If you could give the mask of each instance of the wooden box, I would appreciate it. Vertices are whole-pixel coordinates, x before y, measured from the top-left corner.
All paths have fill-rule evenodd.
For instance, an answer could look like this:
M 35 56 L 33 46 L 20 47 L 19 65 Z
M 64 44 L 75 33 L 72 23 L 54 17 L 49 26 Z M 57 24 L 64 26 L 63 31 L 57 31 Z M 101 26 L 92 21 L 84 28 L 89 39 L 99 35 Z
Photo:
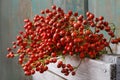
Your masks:
M 86 59 L 83 61 L 82 62 L 77 71 L 75 76 L 70 75 L 68 76 L 64 76 L 56 66 L 56 64 L 50 64 L 49 66 L 50 68 L 48 69 L 50 70 L 44 73 L 45 74 L 41 74 L 38 72 L 37 71 L 35 75 L 33 75 L 33 80 L 41 80 L 39 79 L 46 80 L 120 80 L 120 55 L 118 54 L 116 55 L 103 55 L 101 59 L 100 60 Z M 72 65 L 76 65 L 76 67 L 79 63 L 80 62 L 79 57 L 75 56 L 68 56 L 65 60 L 66 63 L 71 63 Z

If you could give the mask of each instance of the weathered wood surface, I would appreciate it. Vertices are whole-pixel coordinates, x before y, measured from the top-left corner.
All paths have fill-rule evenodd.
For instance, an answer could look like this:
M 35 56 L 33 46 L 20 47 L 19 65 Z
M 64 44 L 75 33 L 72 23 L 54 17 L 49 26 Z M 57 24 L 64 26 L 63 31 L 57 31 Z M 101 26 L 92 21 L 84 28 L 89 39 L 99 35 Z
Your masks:
M 120 54 L 115 54 L 111 55 L 102 55 L 104 56 L 100 59 L 103 60 L 104 62 L 111 63 L 115 63 L 116 65 L 116 80 L 120 80 Z
M 48 71 L 46 72 L 45 72 L 42 74 L 41 74 L 38 72 L 35 73 L 35 75 L 33 75 L 33 80 L 66 80 Z
M 110 23 L 114 23 L 116 26 L 116 35 L 120 37 L 120 26 L 119 28 L 120 24 L 120 9 L 119 11 L 120 7 L 120 0 L 88 0 L 89 2 L 89 11 L 93 12 L 96 16 L 101 16 L 101 15 L 105 17 L 105 20 L 109 21 Z M 116 66 L 117 70 L 116 68 L 117 75 L 116 76 L 117 79 L 115 80 L 120 80 L 120 60 L 119 56 L 107 56 L 102 58 L 105 58 L 103 60 L 107 62 L 112 62 L 113 64 L 113 62 L 117 64 Z M 119 44 L 115 47 L 114 45 L 113 47 L 114 53 L 120 54 L 120 44 Z M 106 58 L 107 57 L 109 58 Z
M 6 49 L 9 45 L 10 47 L 10 42 L 15 39 L 15 37 L 20 29 L 22 29 L 23 23 L 23 19 L 26 18 L 32 18 L 35 14 L 39 14 L 40 10 L 48 7 L 51 5 L 50 0 L 0 0 L 0 54 L 1 52 L 0 57 L 0 80 L 31 80 L 28 78 L 29 79 L 25 79 L 24 73 L 23 75 L 20 69 L 20 68 L 17 64 L 16 59 L 12 60 L 11 61 L 5 58 L 6 53 Z M 120 26 L 119 28 L 120 22 L 120 0 L 88 0 L 89 2 L 89 10 L 94 13 L 95 13 L 96 16 L 100 16 L 101 15 L 105 16 L 105 19 L 116 24 L 117 28 L 117 32 L 116 32 L 119 37 L 120 35 Z M 91 60 L 93 61 L 89 60 L 91 62 L 84 62 L 84 64 L 82 64 L 80 69 L 87 67 L 92 64 L 93 67 L 95 66 L 96 62 L 97 61 Z M 113 65 L 114 65 L 114 63 L 102 62 L 100 60 L 100 62 L 99 66 L 106 65 L 107 65 L 107 68 Z M 86 73 L 82 73 L 83 70 L 87 71 L 88 69 L 88 72 L 92 72 L 92 70 L 93 68 L 89 70 L 89 68 L 85 69 L 84 68 L 81 72 L 77 72 L 84 75 Z M 57 72 L 56 69 L 57 68 L 52 67 L 50 68 L 54 68 L 50 70 Z M 117 47 L 117 53 L 119 53 L 120 51 L 120 47 Z M 49 73 L 48 72 L 47 78 L 46 80 L 50 79 L 48 75 L 53 75 Z M 117 65 L 117 69 L 118 73 L 120 73 L 119 70 L 119 65 L 118 65 Z M 87 80 L 91 79 L 91 75 L 93 75 L 94 74 L 90 74 L 88 77 L 90 78 Z M 47 72 L 45 75 L 43 73 L 42 77 L 45 76 L 46 76 Z M 120 63 L 119 59 L 117 62 L 117 64 L 118 64 Z M 79 4 L 75 9 L 78 8 L 79 10 Z M 102 68 L 98 67 L 98 71 L 99 70 Z M 117 73 L 118 77 L 120 76 Z M 74 62 L 72 63 L 76 63 L 78 62 Z M 56 78 L 59 80 L 58 77 Z M 68 0 L 69 3 L 70 0 Z M 75 6 L 73 5 L 72 5 L 73 7 Z M 60 72 L 60 71 L 61 70 L 57 71 Z M 51 77 L 50 77 L 51 79 L 53 78 Z M 55 79 L 56 80 L 55 77 L 53 80 Z M 75 79 L 76 78 L 72 79 L 75 80 Z M 76 80 L 78 79 L 79 80 L 78 77 Z M 76 0 L 79 1 L 81 0 Z M 100 73 L 95 73 L 98 74 Z M 99 77 L 101 76 L 96 76 Z M 99 62 L 98 60 L 97 62 Z M 105 64 L 106 63 L 108 64 Z M 94 70 L 93 71 L 94 73 Z M 101 71 L 102 73 L 102 70 Z M 54 78 L 54 75 L 53 76 Z
M 11 47 L 11 42 L 14 41 L 15 41 L 15 36 L 18 35 L 19 31 L 19 30 L 23 30 L 24 21 L 22 21 L 26 18 L 32 18 L 35 14 L 39 14 L 41 9 L 44 9 L 50 6 L 48 5 L 50 0 L 0 0 L 0 80 L 30 80 L 30 78 L 25 76 L 21 68 L 18 64 L 17 59 L 11 59 L 11 60 L 6 58 L 7 51 L 6 49 L 7 47 Z
M 116 51 L 117 49 L 116 53 L 119 54 L 120 54 L 120 42 L 117 46 L 117 48 Z
M 109 21 L 110 23 L 114 23 L 115 24 L 117 29 L 116 28 L 117 32 L 116 31 L 117 36 L 119 36 L 120 38 L 120 0 L 88 0 L 89 6 L 89 11 L 93 13 L 97 16 L 101 16 L 101 15 L 105 17 L 105 20 Z
M 23 26 L 22 28 L 24 22 L 23 21 L 24 18 L 27 18 L 31 16 L 29 13 L 31 9 L 29 8 L 31 7 L 30 0 L 0 0 L 0 80 L 31 80 L 30 78 L 25 76 L 22 71 L 21 68 L 18 64 L 17 59 L 13 58 L 15 59 L 7 59 L 6 56 L 7 52 L 6 48 L 11 46 L 11 42 L 15 40 L 15 36 L 17 35 L 19 30 L 22 30 Z
M 96 17 L 100 16 L 104 16 L 106 18 L 104 19 L 110 22 L 110 23 L 114 23 L 116 26 L 116 35 L 120 37 L 120 0 L 88 0 L 89 6 L 89 11 L 95 14 L 95 16 L 98 16 Z M 115 50 L 118 48 L 117 47 L 113 46 L 115 54 L 116 53 L 120 52 Z
M 118 56 L 110 56 L 106 55 L 108 56 L 104 56 L 102 60 L 104 61 L 88 60 L 87 62 L 83 62 L 80 67 L 78 71 L 77 70 L 77 74 L 80 74 L 75 76 L 73 77 L 75 78 L 69 77 L 65 77 L 66 79 L 71 80 L 69 79 L 74 80 L 120 80 L 119 77 L 120 79 L 119 71 L 120 69 L 119 68 L 120 60 Z M 117 36 L 120 36 L 120 9 L 119 11 L 120 7 L 120 0 L 88 0 L 89 6 L 89 11 L 94 13 L 97 17 L 102 15 L 103 16 L 105 17 L 105 20 L 109 21 L 111 23 L 115 23 L 117 30 Z M 64 77 L 60 72 L 59 74 L 60 70 L 57 69 L 56 70 L 55 65 L 49 65 L 52 67 L 49 69 Z M 114 49 L 113 49 L 115 53 L 120 54 L 120 48 L 118 44 L 118 47 L 116 47 L 112 45 Z M 73 59 L 67 61 L 74 64 L 78 64 L 78 60 L 75 60 L 75 63 Z M 104 78 L 103 76 L 102 78 L 102 73 L 107 75 L 104 75 L 103 74 Z M 106 74 L 110 74 L 108 75 Z M 112 67 L 114 68 L 111 68 Z M 114 70 L 115 69 L 117 70 Z M 81 76 L 83 77 L 80 77 Z
M 112 63 L 108 62 L 110 63 L 103 61 L 99 60 L 85 59 L 86 60 L 82 61 L 81 65 L 79 67 L 75 76 L 69 75 L 71 76 L 64 76 L 60 71 L 60 69 L 57 69 L 56 65 L 52 64 L 49 65 L 50 68 L 48 69 L 55 73 L 62 77 L 66 78 L 64 79 L 63 80 L 67 79 L 65 80 L 115 80 L 116 78 L 116 68 L 115 63 Z M 77 66 L 79 63 L 79 58 L 75 57 L 70 57 L 70 55 L 68 59 L 67 57 L 65 62 L 68 63 L 70 63 L 75 66 Z M 35 80 L 39 80 L 34 78 L 36 77 L 36 76 L 33 76 L 33 79 Z M 40 75 L 41 77 L 40 79 L 44 78 Z M 44 77 L 46 76 L 45 74 Z

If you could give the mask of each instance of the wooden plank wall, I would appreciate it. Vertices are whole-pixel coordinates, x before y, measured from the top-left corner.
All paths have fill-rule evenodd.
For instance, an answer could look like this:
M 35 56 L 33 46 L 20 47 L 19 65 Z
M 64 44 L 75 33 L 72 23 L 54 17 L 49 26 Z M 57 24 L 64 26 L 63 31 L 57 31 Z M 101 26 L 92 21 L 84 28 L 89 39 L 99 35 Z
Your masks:
M 89 11 L 95 14 L 97 17 L 102 15 L 103 16 L 106 18 L 104 19 L 110 22 L 110 23 L 114 23 L 116 26 L 116 30 L 115 34 L 119 37 L 120 37 L 120 0 L 88 0 L 89 6 L 88 4 L 89 8 Z M 114 52 L 115 53 L 120 54 L 120 45 L 119 43 L 116 47 L 113 45 L 112 44 Z
M 113 65 L 110 63 L 101 62 L 97 61 L 94 62 L 93 60 L 89 60 L 91 61 L 86 63 L 90 65 L 88 65 L 82 64 L 80 67 L 78 72 L 76 72 L 80 75 L 76 75 L 74 78 L 70 77 L 66 77 L 65 76 L 66 80 L 74 80 L 72 79 L 79 80 L 104 80 L 102 79 L 107 80 L 116 80 L 115 76 L 117 75 L 113 75 L 115 73 L 111 73 L 113 74 L 111 75 L 110 76 L 110 71 L 112 72 L 116 71 L 115 70 L 111 71 L 113 69 L 109 67 Z M 120 36 L 119 33 L 120 35 L 120 26 L 119 28 L 120 22 L 120 9 L 119 11 L 120 5 L 120 1 L 118 0 L 88 0 L 89 2 L 88 1 L 89 5 L 89 11 L 94 13 L 97 17 L 103 15 L 101 16 L 105 16 L 105 20 L 110 21 L 108 22 L 113 23 L 117 26 L 116 27 L 117 33 L 116 31 L 117 36 Z M 53 67 L 52 65 L 50 70 L 55 70 L 52 72 L 54 72 L 64 77 L 54 66 Z M 35 79 L 38 75 L 40 75 L 39 78 L 42 78 L 42 74 L 41 76 L 38 72 L 37 75 L 34 75 L 34 79 L 37 80 L 38 79 Z M 77 63 L 77 61 L 75 62 L 73 62 L 69 60 L 71 64 L 72 63 Z M 98 67 L 99 65 L 100 69 L 98 68 L 96 68 L 97 65 Z M 87 71 L 87 68 L 89 73 L 87 73 L 86 69 Z M 113 78 L 109 77 L 112 76 L 113 76 Z M 102 65 L 99 64 L 103 63 L 102 64 Z M 94 66 L 92 65 L 96 66 L 94 67 L 92 67 Z M 95 73 L 94 71 L 96 69 Z M 116 79 L 119 80 L 119 78 Z M 105 66 L 110 66 L 108 67 Z M 116 50 L 115 48 L 114 50 Z M 107 57 L 106 59 L 108 59 Z M 93 70 L 92 68 L 94 68 Z M 91 70 L 91 74 L 90 72 Z M 92 73 L 93 71 L 94 73 Z M 47 74 L 46 72 L 45 74 Z M 89 64 L 90 63 L 92 64 Z M 104 67 L 106 68 L 103 68 Z
M 56 66 L 58 65 L 54 64 L 50 64 L 49 66 L 49 70 L 53 72 L 51 73 L 54 73 L 55 74 L 54 76 L 56 76 L 52 78 L 50 78 L 54 80 L 54 78 L 62 80 L 120 80 L 118 79 L 120 78 L 116 79 L 116 64 L 113 64 L 117 62 L 115 62 L 116 61 L 119 60 L 120 60 L 119 58 L 118 60 L 117 57 L 118 56 L 113 56 L 115 57 L 111 56 L 110 58 L 107 54 L 106 56 L 108 56 L 108 57 L 103 57 L 103 59 L 106 59 L 106 61 L 105 60 L 101 61 L 103 60 L 98 60 L 86 59 L 83 61 L 82 62 L 79 67 L 77 71 L 76 70 L 76 74 L 77 75 L 73 76 L 70 74 L 69 76 L 65 76 L 61 73 L 60 68 L 59 70 Z M 77 66 L 78 65 L 80 61 L 79 56 L 75 57 L 77 56 L 67 56 L 65 60 L 65 63 L 69 63 L 73 65 L 73 66 Z M 46 72 L 42 74 L 41 74 L 37 72 L 34 76 L 33 74 L 33 79 L 36 80 L 43 79 L 41 80 L 46 80 L 49 76 L 51 77 L 51 75 L 48 74 L 50 72 Z M 109 60 L 111 58 L 113 58 L 111 59 L 116 58 L 114 62 L 113 60 L 113 62 L 107 61 L 107 59 Z M 56 75 L 59 75 L 57 78 Z M 53 74 L 52 75 L 53 76 Z
M 51 3 L 51 0 L 0 0 L 0 80 L 30 80 L 30 79 L 25 77 L 21 69 L 20 70 L 20 66 L 17 65 L 16 59 L 12 60 L 9 60 L 5 58 L 6 52 L 7 54 L 6 48 L 11 45 L 10 42 L 13 42 L 11 41 L 15 40 L 15 36 L 16 36 L 19 30 L 22 30 L 23 23 L 23 19 L 26 18 L 30 18 L 32 19 L 35 14 L 39 14 L 41 12 L 39 11 L 48 7 L 50 7 Z M 89 11 L 95 13 L 96 16 L 100 16 L 101 15 L 105 16 L 105 19 L 110 21 L 111 22 L 115 23 L 117 27 L 117 32 L 116 32 L 119 37 L 120 35 L 120 9 L 120 0 L 88 0 L 89 2 Z M 48 74 L 53 76 L 52 74 L 48 73 Z
M 23 23 L 24 25 L 23 20 L 26 18 L 30 18 L 32 19 L 35 14 L 39 14 L 41 9 L 49 8 L 50 6 L 50 0 L 0 0 L 0 80 L 30 80 L 30 78 L 25 76 L 23 73 L 23 72 L 17 62 L 17 59 L 7 59 L 6 56 L 7 52 L 6 48 L 10 46 L 11 46 L 11 42 L 15 40 L 15 36 L 18 35 L 19 30 L 22 30 L 23 28 Z
M 89 2 L 88 1 L 89 5 L 89 11 L 94 13 L 97 17 L 102 15 L 103 16 L 106 18 L 104 19 L 110 22 L 110 23 L 114 23 L 115 24 L 117 29 L 116 28 L 117 32 L 116 32 L 119 37 L 120 37 L 120 0 L 88 0 Z
M 28 76 L 27 78 L 23 73 L 23 72 L 17 62 L 17 59 L 12 59 L 14 60 L 10 59 L 8 60 L 6 57 L 7 52 L 6 48 L 10 46 L 12 41 L 16 40 L 15 39 L 15 35 L 16 36 L 19 30 L 22 30 L 23 23 L 23 19 L 27 17 L 27 18 L 31 16 L 29 12 L 30 12 L 31 8 L 31 4 L 30 0 L 0 0 L 0 80 L 30 80 Z

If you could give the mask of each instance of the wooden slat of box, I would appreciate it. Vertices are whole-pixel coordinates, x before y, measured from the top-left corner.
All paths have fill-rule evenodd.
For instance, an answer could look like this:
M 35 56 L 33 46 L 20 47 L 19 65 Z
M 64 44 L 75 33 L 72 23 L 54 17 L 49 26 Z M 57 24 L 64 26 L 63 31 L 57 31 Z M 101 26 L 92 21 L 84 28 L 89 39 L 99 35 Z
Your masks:
M 98 60 L 86 59 L 83 61 L 82 62 L 77 71 L 76 75 L 75 76 L 69 75 L 70 76 L 65 76 L 59 71 L 62 69 L 58 69 L 56 66 L 56 64 L 51 64 L 49 65 L 50 69 L 49 67 L 50 72 L 52 72 L 51 74 L 53 74 L 52 77 L 50 77 L 51 79 L 52 80 L 57 80 L 55 79 L 60 80 L 120 80 L 120 55 L 105 55 L 100 59 L 102 60 Z M 77 66 L 79 63 L 80 62 L 79 57 L 73 56 L 75 57 L 72 57 L 68 56 L 65 60 L 66 63 L 70 63 L 75 66 Z M 41 76 L 41 79 L 44 80 L 45 77 L 49 79 L 50 74 L 47 75 L 45 74 L 47 73 L 43 74 L 41 75 L 43 76 L 37 74 L 37 76 L 32 76 L 34 77 Z M 58 77 L 56 78 L 54 77 L 56 77 L 56 73 Z M 33 80 L 37 80 L 39 79 L 35 79 Z
M 113 63 L 107 63 L 99 60 L 85 59 L 86 60 L 82 61 L 81 65 L 79 67 L 75 76 L 70 76 L 72 75 L 68 76 L 65 76 L 61 73 L 59 69 L 56 68 L 56 66 L 51 64 L 50 66 L 50 70 L 54 72 L 55 73 L 56 73 L 65 78 L 67 79 L 65 80 L 113 80 L 115 79 L 115 75 L 116 75 L 115 71 L 116 67 L 115 69 L 115 64 Z M 69 55 L 68 59 L 67 57 L 65 62 L 68 63 L 70 63 L 74 65 L 74 66 L 79 64 L 79 58 L 75 57 L 70 57 Z
M 33 76 L 33 80 L 65 80 L 65 78 L 62 78 L 48 71 L 47 71 L 42 74 L 38 72 L 36 72 Z
M 103 55 L 101 59 L 102 60 L 105 62 L 110 63 L 115 63 L 116 65 L 116 79 L 114 80 L 120 80 L 120 54 L 114 54 L 110 55 Z

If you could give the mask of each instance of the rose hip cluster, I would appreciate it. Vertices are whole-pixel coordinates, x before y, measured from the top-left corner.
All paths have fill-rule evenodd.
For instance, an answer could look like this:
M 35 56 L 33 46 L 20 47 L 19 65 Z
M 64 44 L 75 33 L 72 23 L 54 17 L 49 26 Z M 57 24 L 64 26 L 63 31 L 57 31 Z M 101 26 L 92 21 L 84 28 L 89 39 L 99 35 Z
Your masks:
M 13 58 L 15 56 L 19 56 L 19 60 L 18 60 L 22 67 L 25 73 L 25 75 L 31 75 L 35 73 L 35 71 L 40 71 L 38 72 L 42 73 L 47 70 L 48 70 L 48 64 L 51 63 L 56 63 L 59 58 L 59 56 L 73 55 L 77 55 L 79 56 L 81 60 L 87 57 L 88 58 L 93 58 L 100 57 L 103 50 L 107 50 L 104 48 L 109 47 L 111 47 L 109 45 L 111 42 L 115 44 L 119 42 L 120 42 L 120 38 L 115 38 L 114 31 L 110 26 L 108 22 L 106 21 L 104 21 L 104 17 L 100 16 L 99 18 L 95 18 L 94 14 L 87 12 L 86 15 L 87 18 L 84 18 L 83 15 L 78 15 L 78 13 L 77 12 L 73 13 L 71 10 L 66 13 L 59 7 L 57 7 L 54 5 L 53 5 L 51 11 L 50 9 L 46 9 L 41 11 L 42 17 L 41 15 L 37 15 L 35 16 L 33 21 L 28 20 L 30 19 L 26 19 L 24 20 L 25 24 L 24 27 L 24 31 L 21 31 L 20 34 L 15 38 L 18 40 L 12 43 L 13 44 L 12 48 L 8 48 L 9 54 L 7 54 L 8 59 L 9 58 Z M 66 76 L 70 73 L 73 75 L 75 75 L 75 71 L 74 67 L 69 64 L 65 64 L 61 61 L 58 61 L 58 65 L 57 66 L 58 68 L 62 68 L 61 72 L 65 74 Z M 106 39 L 102 31 L 106 31 L 110 37 L 110 41 Z

